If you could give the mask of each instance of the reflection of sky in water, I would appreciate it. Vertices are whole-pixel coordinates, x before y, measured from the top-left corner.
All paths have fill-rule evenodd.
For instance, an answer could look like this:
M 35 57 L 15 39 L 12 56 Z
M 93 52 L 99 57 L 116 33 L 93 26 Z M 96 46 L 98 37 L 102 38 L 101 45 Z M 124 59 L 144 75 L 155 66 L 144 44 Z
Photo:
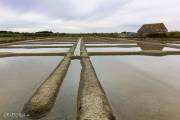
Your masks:
M 31 57 L 27 56 L 29 57 L 21 57 L 1 58 L 0 61 L 0 77 L 1 75 L 0 82 L 1 82 L 0 87 L 0 120 L 5 120 L 1 118 L 2 113 L 7 113 L 5 112 L 11 113 L 13 112 L 18 113 L 22 111 L 23 106 L 28 100 L 35 91 L 40 85 L 49 75 L 56 67 L 62 58 L 63 57 L 56 57 L 58 56 L 52 57 L 46 57 L 42 56 L 36 57 Z
M 108 45 L 112 46 L 115 45 L 113 46 L 120 45 L 138 45 L 135 43 L 131 43 L 129 44 L 86 44 L 86 46 L 108 46 Z
M 180 49 L 167 47 L 165 47 L 164 46 L 163 51 L 180 51 Z
M 124 118 L 124 120 L 141 120 L 139 119 L 147 120 L 151 120 L 151 118 L 154 118 L 166 120 L 175 120 L 180 117 L 180 97 L 179 93 L 180 89 L 180 75 L 177 73 L 180 71 L 180 67 L 179 62 L 180 56 L 165 56 L 161 57 L 141 56 L 112 56 L 104 57 L 91 57 L 92 62 L 94 66 L 98 77 L 105 91 L 112 106 L 114 112 L 118 120 L 119 119 Z
M 66 76 L 62 84 L 60 89 L 54 106 L 51 111 L 46 117 L 41 119 L 42 120 L 76 120 L 77 106 L 77 99 L 78 91 L 80 76 L 80 72 L 81 68 L 80 61 L 72 61 L 71 65 L 70 66 Z
M 81 41 L 79 41 L 74 52 L 74 56 L 80 56 L 80 51 Z
M 36 44 L 34 43 L 39 44 L 44 44 L 42 43 L 47 44 L 73 44 L 75 42 L 61 42 L 49 41 L 45 41 L 41 42 L 27 42 L 30 44 L 31 43 Z
M 31 49 L 17 48 L 15 48 L 11 49 L 13 48 L 9 49 L 8 48 L 6 49 L 0 49 L 0 52 L 7 52 L 22 53 L 43 53 L 50 52 L 55 53 L 62 52 L 66 52 L 70 49 L 68 48 L 45 48 Z
M 180 46 L 180 44 L 174 44 L 168 43 L 168 45 L 171 45 Z
M 72 46 L 74 44 L 18 44 L 16 45 L 9 45 L 12 46 Z
M 118 47 L 116 48 L 87 48 L 88 52 L 129 52 L 138 51 L 142 51 L 141 48 L 137 47 L 125 48 Z

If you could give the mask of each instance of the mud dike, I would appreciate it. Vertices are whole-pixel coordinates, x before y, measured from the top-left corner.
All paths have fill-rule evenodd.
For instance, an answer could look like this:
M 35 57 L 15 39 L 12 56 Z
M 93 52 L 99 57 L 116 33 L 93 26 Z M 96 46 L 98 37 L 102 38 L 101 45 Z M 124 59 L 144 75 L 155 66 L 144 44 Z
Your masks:
M 78 103 L 78 119 L 81 120 L 85 120 L 87 119 L 92 120 L 96 119 L 103 120 L 115 120 L 115 117 L 114 117 L 110 106 L 108 102 L 107 98 L 95 72 L 94 68 L 91 62 L 84 44 L 83 40 L 81 43 L 81 57 L 82 55 L 81 63 L 82 67 L 81 74 L 81 79 L 79 88 Z

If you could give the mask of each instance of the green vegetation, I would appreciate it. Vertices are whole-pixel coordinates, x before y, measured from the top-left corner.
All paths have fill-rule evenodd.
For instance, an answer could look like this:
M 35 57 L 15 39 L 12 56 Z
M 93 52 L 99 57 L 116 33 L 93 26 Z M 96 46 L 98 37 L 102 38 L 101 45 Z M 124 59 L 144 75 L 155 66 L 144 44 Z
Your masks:
M 54 33 L 51 31 L 42 31 L 34 33 L 21 33 L 17 32 L 5 31 L 0 31 L 0 37 L 23 37 L 21 36 L 26 37 L 52 37 L 56 36 L 57 38 L 57 36 L 62 37 L 126 37 L 128 33 L 129 32 L 115 33 Z
M 172 37 L 177 38 L 175 37 L 180 38 L 180 32 L 176 31 L 178 32 L 170 32 L 168 33 L 168 37 Z
M 121 37 L 125 37 L 126 35 L 126 33 L 54 33 L 51 31 L 42 31 L 34 33 L 23 33 L 8 31 L 0 31 L 0 43 L 7 43 L 19 41 L 25 40 L 36 39 L 42 38 L 57 37 L 112 37 L 116 38 Z
M 144 34 L 138 34 L 138 37 L 142 37 L 155 38 L 180 38 L 180 32 L 169 32 L 167 33 L 150 33 L 146 34 L 148 33 Z
M 48 31 L 33 33 L 23 33 L 8 31 L 0 31 L 0 43 L 7 43 L 19 41 L 31 39 L 34 39 L 50 37 L 56 36 L 51 32 L 46 32 Z
M 129 37 L 134 38 L 138 37 L 139 38 L 180 38 L 180 32 L 174 32 L 162 33 L 158 33 L 140 34 L 131 32 L 113 33 L 54 33 L 51 31 L 42 31 L 34 33 L 23 33 L 8 31 L 0 31 L 0 43 L 7 43 L 19 41 L 25 40 L 36 39 L 42 38 L 57 37 L 99 37 L 116 38 Z

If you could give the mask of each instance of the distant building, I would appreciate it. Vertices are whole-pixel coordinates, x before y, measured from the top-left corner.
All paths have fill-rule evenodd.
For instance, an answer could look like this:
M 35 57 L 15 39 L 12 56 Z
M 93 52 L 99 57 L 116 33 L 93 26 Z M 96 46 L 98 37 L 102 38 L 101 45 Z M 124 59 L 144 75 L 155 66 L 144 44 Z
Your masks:
M 126 32 L 121 32 L 120 35 L 120 37 L 136 37 L 137 35 L 137 33 L 133 32 L 128 32 L 124 31 Z
M 127 37 L 136 37 L 138 35 L 136 33 L 132 32 L 127 32 Z
M 138 31 L 138 33 L 142 33 L 140 34 L 145 33 L 164 33 L 168 32 L 168 30 L 164 24 L 162 23 L 157 23 L 153 24 L 144 24 Z

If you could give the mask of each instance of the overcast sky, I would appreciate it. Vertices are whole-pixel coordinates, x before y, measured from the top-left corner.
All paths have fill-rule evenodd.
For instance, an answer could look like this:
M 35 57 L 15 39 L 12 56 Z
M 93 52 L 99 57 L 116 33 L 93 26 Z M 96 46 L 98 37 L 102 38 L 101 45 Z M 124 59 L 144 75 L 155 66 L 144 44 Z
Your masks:
M 0 0 L 0 30 L 5 30 L 32 32 L 44 30 L 50 30 L 56 32 L 69 32 L 73 33 L 80 32 L 113 32 L 132 31 L 137 31 L 141 25 L 145 23 L 149 23 L 164 22 L 170 31 L 175 30 L 180 30 L 180 0 Z

